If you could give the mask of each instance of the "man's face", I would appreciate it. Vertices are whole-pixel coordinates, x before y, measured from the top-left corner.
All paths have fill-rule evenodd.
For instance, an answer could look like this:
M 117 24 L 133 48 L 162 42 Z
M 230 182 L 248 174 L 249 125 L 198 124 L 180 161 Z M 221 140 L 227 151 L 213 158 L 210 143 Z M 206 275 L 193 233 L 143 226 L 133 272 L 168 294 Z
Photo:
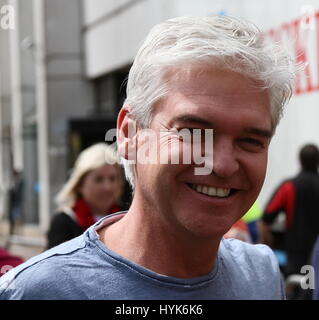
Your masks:
M 150 128 L 158 133 L 164 130 L 168 131 L 181 130 L 185 128 L 213 129 L 213 172 L 208 175 L 194 175 L 195 164 L 136 164 L 135 194 L 146 207 L 151 208 L 150 218 L 174 232 L 186 232 L 201 237 L 221 237 L 250 207 L 257 197 L 262 186 L 266 171 L 268 147 L 271 129 L 271 119 L 268 92 L 257 88 L 257 84 L 252 80 L 233 72 L 207 68 L 184 71 L 176 71 L 170 79 L 170 95 L 155 106 Z M 177 140 L 173 138 L 167 142 L 174 147 Z M 158 137 L 159 148 L 163 147 L 165 143 Z

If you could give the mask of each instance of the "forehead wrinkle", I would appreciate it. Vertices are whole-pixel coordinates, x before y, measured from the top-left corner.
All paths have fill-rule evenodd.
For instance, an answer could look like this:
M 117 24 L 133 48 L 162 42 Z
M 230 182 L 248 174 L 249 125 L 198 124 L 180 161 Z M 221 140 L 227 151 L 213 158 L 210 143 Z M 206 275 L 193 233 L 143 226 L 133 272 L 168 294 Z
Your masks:
M 234 103 L 233 99 L 236 98 L 239 104 L 241 103 L 240 98 L 243 97 L 247 98 L 251 92 L 252 96 L 251 101 L 244 101 L 247 106 L 254 104 L 257 107 L 265 102 L 261 101 L 256 101 L 256 97 L 253 96 L 254 93 L 253 90 L 250 92 L 240 92 L 236 93 L 232 91 L 233 92 L 225 93 L 226 92 L 221 93 L 217 92 L 212 94 L 210 90 L 210 94 L 205 90 L 201 89 L 202 91 L 199 90 L 195 93 L 189 91 L 194 91 L 194 88 L 190 88 L 190 90 L 183 90 L 186 88 L 182 88 L 179 90 L 174 91 L 166 98 L 170 97 L 170 99 L 165 99 L 164 103 L 169 100 L 172 107 L 176 106 L 180 109 L 183 108 L 183 109 L 187 108 L 191 112 L 192 110 L 197 111 L 201 108 L 202 104 L 204 106 L 210 105 L 210 108 L 219 107 L 219 105 L 223 107 L 236 107 L 238 103 Z M 209 101 L 206 100 L 209 98 Z M 219 100 L 222 99 L 222 101 Z
M 189 88 L 190 85 L 198 91 L 203 93 L 203 87 L 201 82 L 203 81 L 208 82 L 204 78 L 212 78 L 211 85 L 212 83 L 211 89 L 215 88 L 217 93 L 222 89 L 230 90 L 231 96 L 235 88 L 240 87 L 239 95 L 246 93 L 253 92 L 251 93 L 261 92 L 267 89 L 264 82 L 250 77 L 241 73 L 237 72 L 214 65 L 201 64 L 197 65 L 184 65 L 183 67 L 179 66 L 170 68 L 166 71 L 163 77 L 171 89 L 179 91 L 182 88 Z M 228 85 L 226 87 L 223 80 L 230 79 L 232 83 L 231 89 Z M 243 79 L 247 80 L 245 85 L 243 86 L 242 78 Z M 220 81 L 215 81 L 216 76 L 220 77 Z
M 245 88 L 250 90 L 238 91 L 223 91 L 222 93 L 217 90 L 212 91 L 214 86 L 211 86 L 207 89 L 199 86 L 197 82 L 193 82 L 193 86 L 188 86 L 188 81 L 182 81 L 178 83 L 175 82 L 173 86 L 171 86 L 169 94 L 159 103 L 157 111 L 161 111 L 164 107 L 167 110 L 174 110 L 174 114 L 171 114 L 176 123 L 177 118 L 184 113 L 189 113 L 201 118 L 199 115 L 203 114 L 200 110 L 205 110 L 206 112 L 213 111 L 216 107 L 216 111 L 222 108 L 236 109 L 240 104 L 244 109 L 248 108 L 257 109 L 262 108 L 267 102 L 265 99 L 265 91 L 259 90 L 255 87 L 253 88 L 249 86 Z M 206 123 L 199 120 L 197 124 L 213 127 L 212 121 L 207 121 L 205 116 Z M 261 94 L 257 100 L 254 94 L 257 90 Z M 189 123 L 191 123 L 191 119 L 179 119 Z M 168 125 L 172 125 L 173 121 L 169 119 L 166 120 L 169 120 Z M 251 92 L 252 97 L 247 99 Z M 261 128 L 267 130 L 269 128 Z M 242 101 L 241 97 L 245 98 Z M 241 105 L 245 103 L 246 106 Z

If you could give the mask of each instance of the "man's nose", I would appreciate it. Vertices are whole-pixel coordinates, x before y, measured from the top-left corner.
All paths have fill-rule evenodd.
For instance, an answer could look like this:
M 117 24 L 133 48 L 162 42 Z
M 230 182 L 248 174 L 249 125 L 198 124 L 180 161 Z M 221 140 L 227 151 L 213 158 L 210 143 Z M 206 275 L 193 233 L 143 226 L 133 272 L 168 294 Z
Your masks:
M 213 172 L 218 176 L 222 178 L 227 178 L 233 176 L 237 172 L 239 168 L 239 164 L 236 157 L 236 151 L 232 141 L 233 140 L 226 138 L 215 139 L 214 138 L 213 161 Z

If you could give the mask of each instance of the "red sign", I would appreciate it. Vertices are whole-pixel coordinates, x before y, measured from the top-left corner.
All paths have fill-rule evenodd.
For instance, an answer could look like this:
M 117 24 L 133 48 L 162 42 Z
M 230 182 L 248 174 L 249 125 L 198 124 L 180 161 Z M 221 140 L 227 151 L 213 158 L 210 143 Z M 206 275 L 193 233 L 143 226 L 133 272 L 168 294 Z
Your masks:
M 294 94 L 298 95 L 319 90 L 319 11 L 313 11 L 302 16 L 288 23 L 284 23 L 277 28 L 265 32 L 265 37 L 274 42 L 279 42 L 283 45 L 288 48 L 294 57 L 296 63 L 302 63 L 306 66 L 302 70 L 298 72 L 296 76 L 295 90 Z

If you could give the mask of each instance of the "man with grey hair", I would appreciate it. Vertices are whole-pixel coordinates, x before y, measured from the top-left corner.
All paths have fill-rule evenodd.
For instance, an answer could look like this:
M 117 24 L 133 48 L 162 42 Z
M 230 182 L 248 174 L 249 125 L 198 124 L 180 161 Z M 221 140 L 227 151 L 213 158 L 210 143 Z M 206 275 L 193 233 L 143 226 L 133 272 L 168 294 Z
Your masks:
M 126 175 L 134 190 L 132 204 L 127 212 L 119 212 L 99 221 L 81 236 L 43 253 L 5 275 L 0 285 L 0 299 L 202 299 L 283 299 L 284 295 L 278 264 L 271 250 L 263 245 L 252 245 L 233 239 L 224 239 L 223 235 L 251 206 L 259 194 L 266 172 L 268 146 L 282 113 L 283 106 L 288 102 L 292 91 L 291 84 L 294 73 L 292 60 L 277 47 L 264 44 L 261 32 L 252 24 L 231 17 L 212 16 L 208 17 L 178 17 L 159 24 L 152 29 L 137 54 L 129 74 L 126 100 L 118 116 L 118 151 L 123 160 Z M 205 158 L 205 166 L 211 170 L 196 175 L 196 170 L 203 166 L 197 162 L 193 153 L 189 162 L 174 162 L 169 160 L 182 158 L 182 152 L 190 152 L 198 146 L 204 147 L 209 137 L 206 132 L 213 129 L 214 134 L 212 146 Z M 152 143 L 145 144 L 144 131 L 154 133 Z M 179 132 L 184 130 L 190 133 L 187 139 L 181 139 Z M 169 161 L 160 161 L 164 149 Z M 139 152 L 149 156 L 150 161 L 144 161 Z

